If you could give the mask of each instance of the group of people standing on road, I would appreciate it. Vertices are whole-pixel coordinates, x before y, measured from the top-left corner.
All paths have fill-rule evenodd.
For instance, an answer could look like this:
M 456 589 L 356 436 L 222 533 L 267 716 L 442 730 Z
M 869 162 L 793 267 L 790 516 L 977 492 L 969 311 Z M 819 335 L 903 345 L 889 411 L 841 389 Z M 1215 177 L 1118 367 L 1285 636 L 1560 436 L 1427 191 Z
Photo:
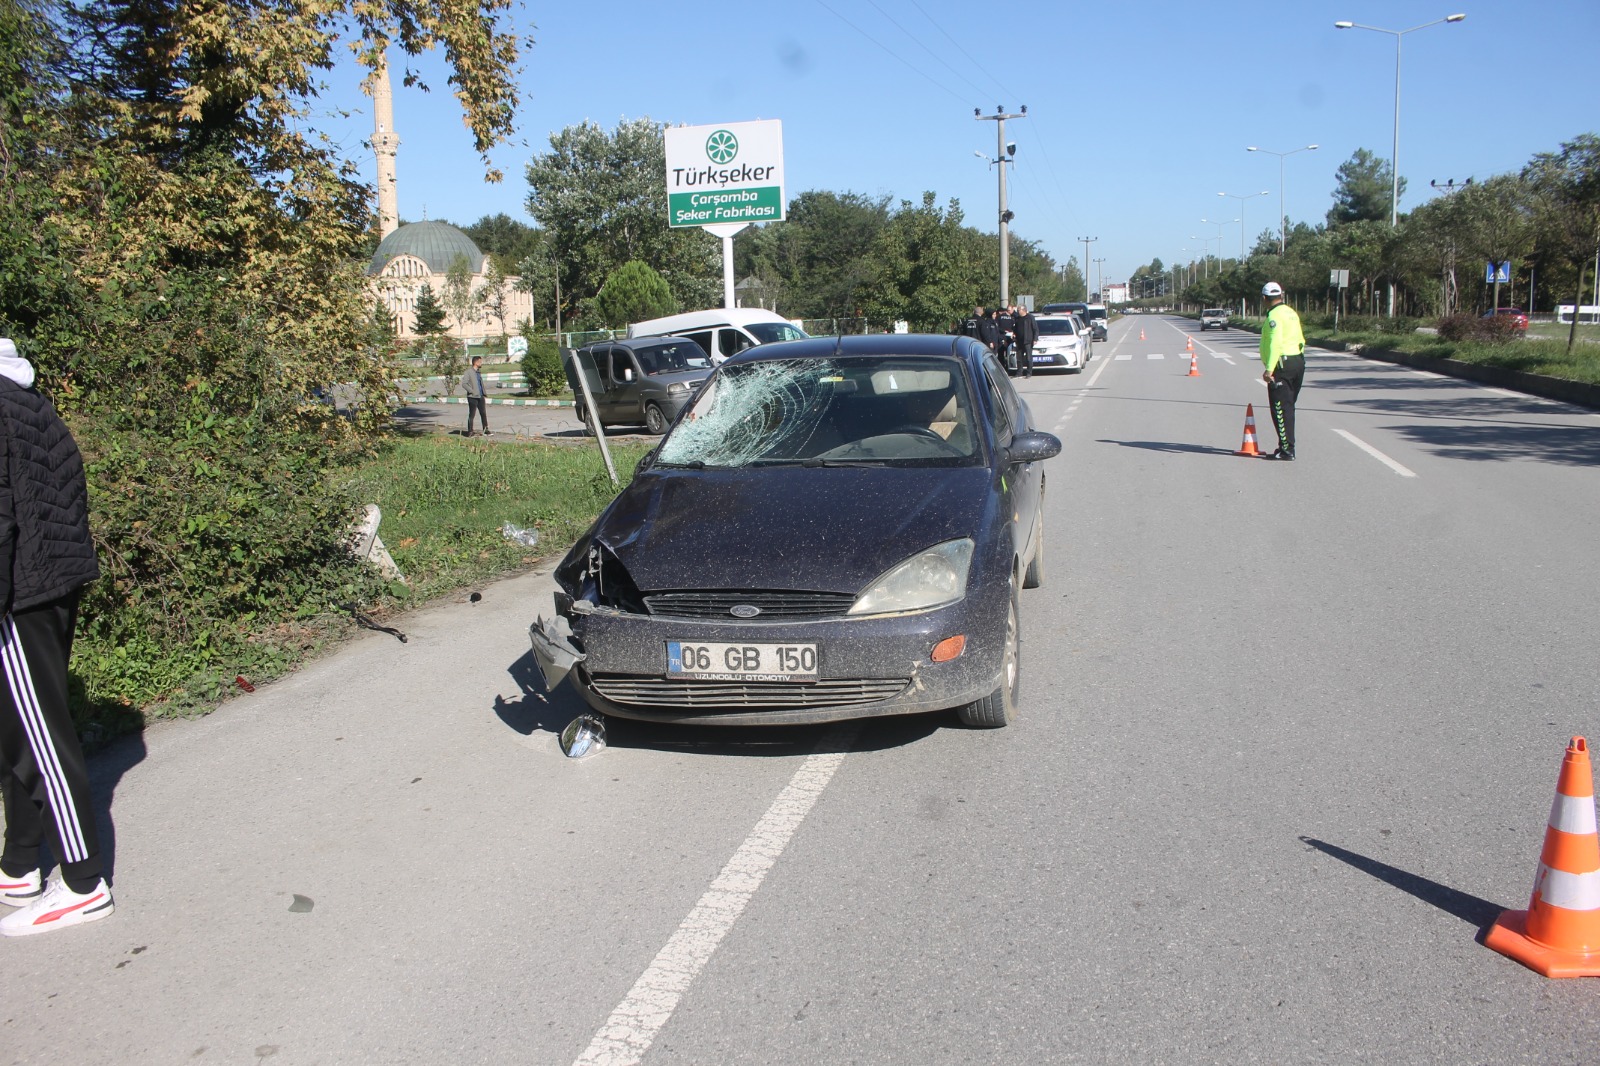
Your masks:
M 958 323 L 953 331 L 956 335 L 974 338 L 999 357 L 1009 374 L 1032 378 L 1032 349 L 1038 337 L 1038 329 L 1036 319 L 1027 307 L 1014 305 L 989 311 L 982 305 L 976 306 L 972 315 Z

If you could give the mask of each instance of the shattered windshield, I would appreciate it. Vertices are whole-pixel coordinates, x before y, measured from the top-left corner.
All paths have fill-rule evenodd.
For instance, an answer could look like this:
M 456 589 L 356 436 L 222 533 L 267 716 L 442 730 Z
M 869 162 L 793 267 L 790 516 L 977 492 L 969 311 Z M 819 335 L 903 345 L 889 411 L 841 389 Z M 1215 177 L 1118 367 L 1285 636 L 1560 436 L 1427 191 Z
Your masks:
M 788 323 L 752 323 L 745 328 L 761 343 L 768 343 L 806 339 L 810 336 L 804 331 Z
M 762 361 L 721 366 L 662 444 L 658 458 L 660 465 L 738 467 L 761 464 L 838 465 L 964 465 L 978 454 L 977 429 L 970 395 L 959 361 L 940 357 L 864 356 Z

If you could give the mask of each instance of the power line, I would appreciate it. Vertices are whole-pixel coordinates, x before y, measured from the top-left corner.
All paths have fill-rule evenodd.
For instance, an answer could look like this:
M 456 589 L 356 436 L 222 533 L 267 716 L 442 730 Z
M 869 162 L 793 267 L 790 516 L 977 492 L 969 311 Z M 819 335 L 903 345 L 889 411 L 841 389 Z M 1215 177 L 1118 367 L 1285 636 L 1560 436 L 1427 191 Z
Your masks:
M 1017 94 L 1013 94 L 990 73 L 987 64 L 981 63 L 969 54 L 954 37 L 953 37 L 914 0 L 910 0 L 911 4 L 964 56 L 975 67 L 983 71 L 996 86 L 1000 88 L 1002 95 L 1011 98 L 1015 98 Z
M 830 7 L 824 0 L 815 0 L 815 2 L 866 39 L 929 82 L 964 104 L 968 102 L 947 86 L 931 77 L 927 72 L 907 60 Z
M 927 46 L 879 5 L 875 0 L 867 0 L 867 2 L 897 28 L 926 52 L 931 57 L 944 66 L 971 87 L 980 99 L 984 95 L 984 91 L 968 78 L 965 74 Z
M 991 73 L 989 64 L 981 63 L 969 54 L 956 39 L 915 0 L 909 0 L 912 6 L 952 44 L 960 54 L 976 67 L 984 71 L 986 77 L 1001 89 L 1003 95 L 1008 98 L 1016 98 L 1018 94 L 1013 93 Z M 1044 163 L 1046 172 L 1063 203 L 1069 199 L 1056 172 L 1047 149 L 1044 145 L 1046 139 L 1041 132 L 1037 146 Z M 878 6 L 874 0 L 869 0 L 875 8 Z

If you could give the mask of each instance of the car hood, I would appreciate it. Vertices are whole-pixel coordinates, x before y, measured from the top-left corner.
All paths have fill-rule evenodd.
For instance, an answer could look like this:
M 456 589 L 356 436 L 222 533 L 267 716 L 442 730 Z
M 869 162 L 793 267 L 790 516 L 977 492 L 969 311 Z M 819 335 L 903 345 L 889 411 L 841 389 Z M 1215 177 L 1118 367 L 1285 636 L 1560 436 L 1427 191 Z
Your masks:
M 697 470 L 655 469 L 639 473 L 567 558 L 575 562 L 595 539 L 610 549 L 641 591 L 708 588 L 791 589 L 853 593 L 912 553 L 947 540 L 974 535 L 988 524 L 983 513 L 991 498 L 988 467 L 933 468 L 769 467 Z

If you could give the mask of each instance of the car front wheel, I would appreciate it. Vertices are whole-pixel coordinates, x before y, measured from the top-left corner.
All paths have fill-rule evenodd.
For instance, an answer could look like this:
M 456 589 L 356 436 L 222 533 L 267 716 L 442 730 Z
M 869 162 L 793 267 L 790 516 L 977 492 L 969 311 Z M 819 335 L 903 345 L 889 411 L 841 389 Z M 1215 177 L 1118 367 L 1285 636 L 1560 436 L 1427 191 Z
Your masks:
M 1015 575 L 1009 583 L 1009 598 L 1002 669 L 998 687 L 990 694 L 959 709 L 958 716 L 963 725 L 973 728 L 1001 728 L 1013 723 L 1017 713 L 1017 699 L 1020 682 L 1020 637 L 1018 599 Z
M 650 433 L 656 435 L 661 435 L 665 433 L 668 427 L 668 421 L 664 413 L 658 405 L 651 404 L 646 407 L 645 416 L 646 426 Z

